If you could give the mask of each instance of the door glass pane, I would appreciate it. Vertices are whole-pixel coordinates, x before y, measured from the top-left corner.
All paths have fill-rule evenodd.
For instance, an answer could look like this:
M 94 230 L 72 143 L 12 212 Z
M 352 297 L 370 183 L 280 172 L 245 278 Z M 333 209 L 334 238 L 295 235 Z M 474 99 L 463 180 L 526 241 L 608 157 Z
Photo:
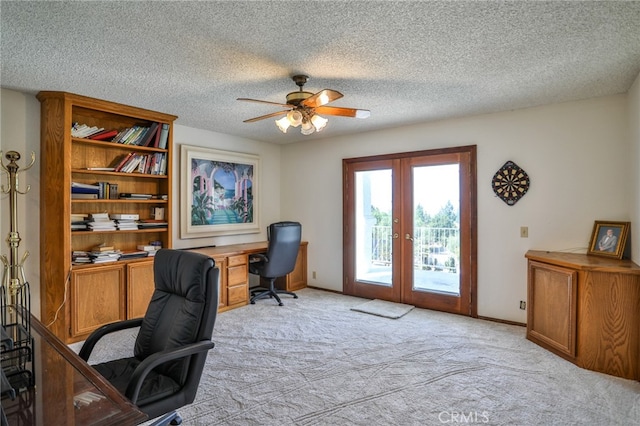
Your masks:
M 459 164 L 412 167 L 413 189 L 413 290 L 446 293 L 460 295 L 460 223 Z
M 392 229 L 391 225 L 392 201 L 392 172 L 390 168 L 381 170 L 355 172 L 355 200 L 356 232 L 355 238 L 356 252 L 356 280 L 390 287 L 392 283 Z

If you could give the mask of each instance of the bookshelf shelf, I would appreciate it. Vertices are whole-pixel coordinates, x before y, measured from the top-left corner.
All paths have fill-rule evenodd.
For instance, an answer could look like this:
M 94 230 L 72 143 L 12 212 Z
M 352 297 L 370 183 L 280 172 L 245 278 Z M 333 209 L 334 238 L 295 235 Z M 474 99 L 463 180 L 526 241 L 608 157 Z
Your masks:
M 160 241 L 163 247 L 172 247 L 172 198 L 173 126 L 176 116 L 64 92 L 45 91 L 36 95 L 41 104 L 41 174 L 46 177 L 41 184 L 41 319 L 63 342 L 70 343 L 85 339 L 91 331 L 109 322 L 131 318 L 145 309 L 153 289 L 153 257 L 95 264 L 72 264 L 73 251 L 90 251 L 93 247 L 103 244 L 124 252 L 136 251 L 138 245 L 148 245 L 152 241 Z M 137 214 L 140 219 L 154 219 L 154 212 L 160 207 L 164 209 L 164 219 L 168 225 L 164 228 L 106 231 L 71 230 L 71 215 L 100 213 L 117 214 Z M 71 136 L 74 123 L 125 133 L 127 129 L 138 128 L 156 129 L 157 138 L 146 139 L 148 146 L 97 140 Z M 166 173 L 157 174 L 134 172 L 95 170 L 89 169 L 114 167 L 133 154 L 144 156 L 150 165 L 163 165 Z M 104 199 L 71 199 L 71 183 L 93 185 L 99 184 L 104 190 Z M 117 188 L 118 194 L 166 194 L 166 199 L 109 199 L 106 187 Z M 160 128 L 166 136 L 166 148 L 159 148 L 161 139 Z
M 133 151 L 156 152 L 163 152 L 165 153 L 169 150 L 158 148 L 141 146 L 137 145 L 129 145 L 106 141 L 100 141 L 83 138 L 72 138 L 71 139 L 73 143 L 82 144 L 93 145 L 99 147 L 103 147 L 111 149 L 116 148 L 129 150 Z
M 167 179 L 167 175 L 158 175 L 148 174 L 136 172 L 127 173 L 123 172 L 103 171 L 96 170 L 78 169 L 73 169 L 72 172 L 74 174 L 93 175 L 104 176 L 112 176 L 137 178 L 158 179 Z
M 72 231 L 72 235 L 81 235 L 110 234 L 114 235 L 121 234 L 126 234 L 149 233 L 163 233 L 167 232 L 167 228 L 150 228 L 148 229 L 127 230 L 121 231 L 122 230 L 108 231 L 86 231 L 80 230 L 76 231 Z

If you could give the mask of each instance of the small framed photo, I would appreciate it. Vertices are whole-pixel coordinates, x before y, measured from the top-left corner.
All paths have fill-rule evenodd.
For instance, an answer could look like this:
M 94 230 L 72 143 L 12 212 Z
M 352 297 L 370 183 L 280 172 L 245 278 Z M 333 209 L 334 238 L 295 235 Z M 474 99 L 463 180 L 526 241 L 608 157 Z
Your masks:
M 587 255 L 595 255 L 621 259 L 623 255 L 630 226 L 630 222 L 602 221 L 595 221 Z

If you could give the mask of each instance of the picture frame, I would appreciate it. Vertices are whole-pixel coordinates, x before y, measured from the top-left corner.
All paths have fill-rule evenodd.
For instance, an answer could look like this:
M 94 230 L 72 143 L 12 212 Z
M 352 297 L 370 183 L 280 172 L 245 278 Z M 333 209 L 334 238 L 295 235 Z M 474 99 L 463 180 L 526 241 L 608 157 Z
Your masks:
M 630 226 L 630 222 L 609 221 L 603 221 L 595 220 L 587 254 L 620 259 L 623 257 L 626 242 Z
M 180 207 L 180 236 L 184 239 L 252 233 L 260 233 L 259 210 L 260 157 L 253 154 L 219 150 L 196 146 L 181 145 L 181 184 Z

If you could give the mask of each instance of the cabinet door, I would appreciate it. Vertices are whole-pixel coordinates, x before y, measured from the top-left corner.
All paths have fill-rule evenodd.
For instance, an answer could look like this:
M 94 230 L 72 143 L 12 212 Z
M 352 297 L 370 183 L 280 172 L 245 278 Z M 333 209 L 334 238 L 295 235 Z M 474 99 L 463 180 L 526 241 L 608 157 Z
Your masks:
M 539 344 L 568 359 L 575 359 L 576 354 L 577 284 L 577 274 L 575 270 L 533 261 L 529 261 L 528 272 L 528 303 L 527 338 Z
M 127 319 L 144 317 L 155 287 L 154 278 L 153 261 L 148 262 L 132 263 L 127 265 Z
M 124 270 L 123 265 L 110 265 L 93 268 L 78 269 L 71 272 L 71 310 L 72 326 L 71 333 L 72 337 L 89 333 L 103 325 L 125 319 Z
M 295 291 L 307 287 L 307 248 L 306 243 L 300 246 L 294 269 L 292 272 L 283 277 L 279 277 L 275 282 L 275 286 L 280 289 L 288 291 Z

